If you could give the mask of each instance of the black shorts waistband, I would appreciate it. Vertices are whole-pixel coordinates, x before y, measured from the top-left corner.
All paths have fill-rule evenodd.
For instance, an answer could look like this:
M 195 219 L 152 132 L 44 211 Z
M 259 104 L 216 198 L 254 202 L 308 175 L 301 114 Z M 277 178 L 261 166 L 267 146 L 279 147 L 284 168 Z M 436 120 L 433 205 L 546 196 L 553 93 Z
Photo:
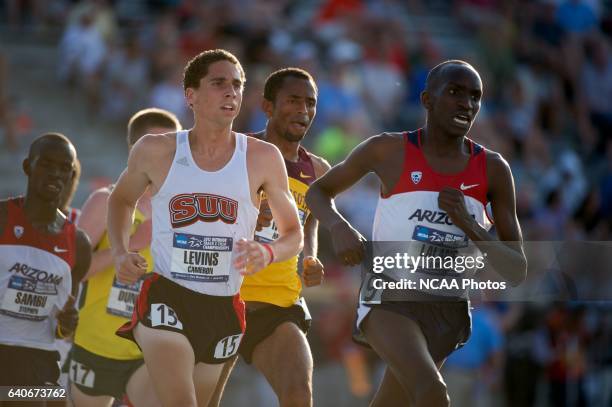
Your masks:
M 169 294 L 183 296 L 187 296 L 198 299 L 199 301 L 218 304 L 231 303 L 235 300 L 236 295 L 230 296 L 219 296 L 202 293 L 183 286 L 164 276 L 155 272 L 153 272 L 144 279 L 153 279 L 152 284 L 162 284 Z

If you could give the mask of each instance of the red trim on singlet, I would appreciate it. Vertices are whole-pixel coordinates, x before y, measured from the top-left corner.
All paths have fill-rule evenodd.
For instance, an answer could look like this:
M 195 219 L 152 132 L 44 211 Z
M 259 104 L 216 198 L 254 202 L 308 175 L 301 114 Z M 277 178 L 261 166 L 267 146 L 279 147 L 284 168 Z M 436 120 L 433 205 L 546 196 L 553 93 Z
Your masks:
M 42 232 L 36 229 L 27 218 L 23 210 L 24 198 L 22 197 L 7 200 L 7 222 L 5 226 L 4 232 L 0 238 L 0 245 L 13 245 L 34 247 L 45 251 L 64 260 L 72 270 L 76 261 L 76 226 L 71 222 L 66 220 L 60 232 L 56 234 Z
M 400 178 L 389 194 L 381 194 L 381 198 L 386 199 L 397 194 L 420 191 L 429 191 L 438 192 L 447 186 L 461 190 L 465 196 L 470 196 L 486 205 L 488 186 L 486 162 L 486 152 L 484 148 L 468 138 L 470 149 L 470 157 L 466 166 L 463 170 L 455 174 L 445 174 L 434 171 L 427 162 L 421 148 L 421 129 L 418 129 L 416 135 L 417 141 L 416 146 L 411 140 L 414 136 L 414 132 L 404 132 L 405 150 L 404 161 Z M 414 182 L 412 176 L 413 172 L 418 181 Z M 468 188 L 462 189 L 461 185 Z
M 69 207 L 68 210 L 67 219 L 72 223 L 76 224 L 76 223 L 81 212 L 80 209 Z
M 244 301 L 240 298 L 240 292 L 233 296 L 233 307 L 235 311 L 240 324 L 242 333 L 244 333 L 246 329 L 246 310 Z

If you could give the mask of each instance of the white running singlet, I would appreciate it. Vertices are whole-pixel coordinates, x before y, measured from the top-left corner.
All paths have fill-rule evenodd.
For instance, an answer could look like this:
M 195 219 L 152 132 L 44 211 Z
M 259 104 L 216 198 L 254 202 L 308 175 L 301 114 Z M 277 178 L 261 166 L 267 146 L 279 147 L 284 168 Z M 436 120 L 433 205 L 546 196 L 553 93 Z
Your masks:
M 191 153 L 187 130 L 178 131 L 176 138 L 176 150 L 171 167 L 161 188 L 152 199 L 153 235 L 151 249 L 154 262 L 154 271 L 182 286 L 200 293 L 217 296 L 232 296 L 238 293 L 243 277 L 233 266 L 233 250 L 235 242 L 241 238 L 253 239 L 259 209 L 252 204 L 246 158 L 247 150 L 247 135 L 233 132 L 235 139 L 235 150 L 229 162 L 218 171 L 204 171 L 197 166 Z

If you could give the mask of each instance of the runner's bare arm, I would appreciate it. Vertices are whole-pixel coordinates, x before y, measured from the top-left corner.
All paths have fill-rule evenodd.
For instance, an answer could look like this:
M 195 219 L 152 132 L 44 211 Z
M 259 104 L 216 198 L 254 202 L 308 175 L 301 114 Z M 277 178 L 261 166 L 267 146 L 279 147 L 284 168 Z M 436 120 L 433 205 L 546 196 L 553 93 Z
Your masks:
M 318 220 L 311 214 L 309 214 L 304 225 L 304 250 L 303 248 L 304 257 L 311 257 L 316 258 L 318 250 L 317 234 L 318 230 Z M 310 154 L 313 164 L 315 172 L 315 176 L 317 179 L 324 175 L 331 167 L 328 162 L 324 159 L 315 155 Z
M 110 249 L 95 250 L 106 231 L 106 224 L 108 203 L 108 199 L 110 195 L 110 189 L 105 187 L 97 190 L 92 193 L 82 207 L 80 216 L 77 223 L 78 227 L 86 233 L 90 240 L 91 245 L 94 250 L 90 267 L 84 279 L 86 280 L 101 271 L 107 268 L 113 264 L 113 260 Z
M 72 336 L 76 328 L 78 321 L 78 311 L 75 305 L 80 283 L 83 279 L 89 268 L 91 261 L 91 246 L 87 235 L 81 230 L 77 228 L 76 235 L 76 257 L 75 264 L 71 271 L 72 287 L 71 292 L 66 302 L 56 315 L 58 325 L 56 332 L 57 337 L 62 338 Z
M 304 245 L 303 252 L 304 258 L 311 257 L 316 258 L 318 251 L 318 239 L 317 235 L 318 229 L 318 221 L 311 213 L 307 218 L 304 225 Z
M 369 172 L 375 171 L 384 147 L 384 140 L 379 136 L 375 136 L 364 141 L 353 150 L 344 161 L 331 168 L 328 172 L 311 185 L 306 195 L 306 202 L 312 213 L 331 233 L 335 253 L 342 262 L 347 265 L 355 265 L 360 263 L 363 257 L 363 243 L 365 239 L 358 231 L 351 227 L 350 223 L 337 211 L 333 198 L 356 183 Z
M 71 273 L 72 279 L 72 295 L 76 296 L 78 292 L 79 283 L 84 280 L 84 278 L 90 266 L 92 258 L 92 248 L 88 236 L 81 230 L 77 228 L 76 239 L 76 261 Z
M 268 203 L 277 227 L 279 237 L 273 242 L 268 244 L 256 242 L 250 237 L 243 237 L 237 242 L 235 249 L 238 254 L 234 260 L 234 266 L 244 275 L 253 274 L 266 267 L 271 261 L 276 262 L 286 260 L 298 254 L 303 246 L 303 231 L 299 219 L 296 205 L 289 190 L 288 179 L 283 157 L 277 147 L 266 142 L 250 138 L 248 148 L 247 165 L 249 169 L 249 176 L 252 190 L 258 193 L 262 191 L 266 194 Z
M 107 228 L 112 252 L 117 270 L 117 276 L 120 281 L 127 283 L 134 283 L 146 270 L 147 266 L 146 261 L 142 256 L 129 251 L 129 235 L 135 208 L 138 200 L 142 195 L 151 182 L 149 174 L 151 163 L 155 162 L 156 153 L 160 148 L 160 140 L 154 136 L 145 136 L 136 143 L 130 153 L 127 167 L 120 176 L 109 198 L 108 205 Z
M 462 229 L 466 234 L 481 250 L 487 254 L 487 262 L 514 287 L 518 285 L 526 278 L 527 263 L 523 248 L 522 234 L 516 213 L 516 202 L 514 181 L 509 165 L 498 153 L 488 152 L 487 159 L 489 193 L 496 229 L 499 239 L 498 240 L 482 227 L 470 216 L 465 207 L 464 194 L 455 188 L 447 188 L 440 192 L 439 203 L 440 208 L 447 212 L 453 223 Z M 492 244 L 492 242 L 501 242 L 501 244 Z
M 379 165 L 388 157 L 388 141 L 390 137 L 386 134 L 371 137 L 361 143 L 351 151 L 345 160 L 333 167 L 311 185 L 306 195 L 306 202 L 314 216 L 327 228 L 331 230 L 334 225 L 347 221 L 337 212 L 333 199 L 339 194 L 352 186 L 367 174 L 371 172 L 377 172 Z
M 287 173 L 283 158 L 278 148 L 268 143 L 258 143 L 258 147 L 261 151 L 259 161 L 268 164 L 259 168 L 265 168 L 262 188 L 266 195 L 268 203 L 277 226 L 279 237 L 273 242 L 270 245 L 274 254 L 274 261 L 281 261 L 286 260 L 298 254 L 301 250 L 303 246 L 303 232 L 299 220 L 297 209 L 292 195 L 289 189 Z
M 318 249 L 318 220 L 310 213 L 304 224 L 304 242 L 302 276 L 303 282 L 306 287 L 316 286 L 322 283 L 324 275 L 324 266 L 317 257 Z M 310 154 L 313 164 L 315 172 L 315 176 L 317 179 L 324 175 L 331 167 L 327 161 L 317 156 Z

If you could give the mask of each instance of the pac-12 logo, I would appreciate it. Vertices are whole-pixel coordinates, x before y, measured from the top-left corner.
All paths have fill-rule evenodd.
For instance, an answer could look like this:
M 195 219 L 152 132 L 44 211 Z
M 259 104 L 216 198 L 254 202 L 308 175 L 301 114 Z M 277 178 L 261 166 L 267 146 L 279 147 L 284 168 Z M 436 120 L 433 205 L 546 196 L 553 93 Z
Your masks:
M 411 174 L 411 180 L 412 180 L 414 184 L 418 184 L 421 181 L 422 177 L 422 172 L 420 171 L 413 171 Z
M 183 194 L 177 195 L 170 200 L 169 204 L 170 218 L 172 227 L 177 228 L 188 226 L 200 220 L 206 222 L 212 222 L 221 221 L 228 224 L 233 224 L 236 222 L 238 210 L 238 202 L 232 199 L 225 197 L 216 195 L 201 193 L 194 193 L 190 194 Z
M 24 227 L 19 225 L 15 225 L 17 226 L 14 226 L 14 233 L 15 237 L 19 239 L 20 238 L 23 236 L 24 232 Z

